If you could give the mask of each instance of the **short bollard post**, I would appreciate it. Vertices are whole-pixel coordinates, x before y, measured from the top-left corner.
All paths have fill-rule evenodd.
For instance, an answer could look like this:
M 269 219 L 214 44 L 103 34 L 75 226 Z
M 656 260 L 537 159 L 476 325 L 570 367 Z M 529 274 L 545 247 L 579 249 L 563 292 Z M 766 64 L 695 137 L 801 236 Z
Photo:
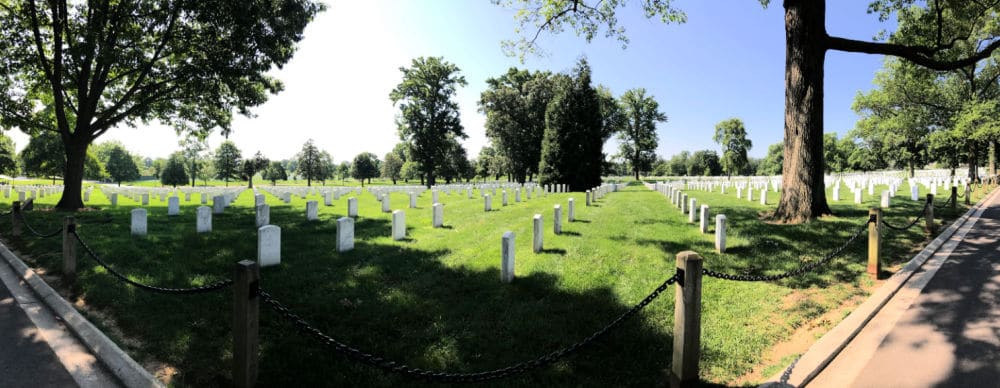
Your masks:
M 934 213 L 933 194 L 927 194 L 926 199 L 925 225 L 925 228 L 928 233 L 934 233 L 935 226 L 934 223 Z
M 677 274 L 678 278 L 675 287 L 674 330 L 671 378 L 676 385 L 685 386 L 697 382 L 699 374 L 701 304 L 702 268 L 703 264 L 702 257 L 693 251 L 683 251 L 676 255 Z
M 63 281 L 68 286 L 73 285 L 76 279 L 76 242 L 72 235 L 75 231 L 76 226 L 74 217 L 68 215 L 64 220 L 62 235 L 63 271 Z
M 951 190 L 951 208 L 954 212 L 957 206 L 957 187 L 952 185 Z
M 882 221 L 882 212 L 880 208 L 872 208 L 869 210 L 868 237 L 868 251 L 867 272 L 873 280 L 877 280 L 881 271 L 880 254 L 880 232 Z
M 241 388 L 252 387 L 256 384 L 258 369 L 259 298 L 259 267 L 255 261 L 244 260 L 237 263 L 234 270 L 233 285 L 234 292 L 233 317 L 233 369 L 232 373 L 234 385 Z
M 971 205 L 971 189 L 970 184 L 966 183 L 964 191 L 965 204 L 967 205 Z
M 14 201 L 12 205 L 11 215 L 12 219 L 12 235 L 16 237 L 20 236 L 22 232 L 22 226 L 20 218 L 21 206 L 21 201 Z

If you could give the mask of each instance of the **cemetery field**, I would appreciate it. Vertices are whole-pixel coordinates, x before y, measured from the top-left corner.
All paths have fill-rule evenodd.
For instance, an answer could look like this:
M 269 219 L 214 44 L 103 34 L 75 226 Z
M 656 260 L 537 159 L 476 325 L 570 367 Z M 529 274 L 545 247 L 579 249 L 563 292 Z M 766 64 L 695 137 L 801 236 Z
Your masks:
M 758 218 L 778 202 L 775 192 L 766 206 L 727 194 L 690 190 L 685 193 L 711 208 L 712 228 L 704 235 L 664 195 L 633 184 L 586 207 L 584 193 L 552 194 L 502 206 L 499 194 L 493 201 L 493 211 L 485 213 L 478 192 L 469 200 L 464 192 L 439 193 L 444 207 L 444 228 L 431 228 L 431 191 L 424 191 L 413 210 L 405 193 L 391 194 L 391 207 L 406 212 L 407 240 L 391 239 L 391 217 L 367 190 L 360 195 L 355 250 L 338 254 L 335 247 L 336 219 L 347 215 L 347 195 L 325 207 L 321 196 L 307 197 L 319 201 L 319 221 L 305 221 L 305 200 L 295 195 L 289 205 L 268 193 L 272 224 L 282 228 L 281 265 L 262 269 L 260 287 L 327 334 L 354 347 L 418 368 L 463 372 L 492 370 L 539 357 L 586 338 L 643 299 L 675 271 L 675 254 L 688 249 L 703 255 L 705 268 L 733 274 L 777 274 L 816 260 L 843 244 L 866 221 L 869 207 L 878 206 L 877 196 L 856 206 L 846 189 L 832 207 L 837 215 L 802 225 L 771 225 Z M 865 273 L 867 231 L 844 254 L 813 272 L 782 281 L 750 283 L 704 278 L 703 289 L 701 379 L 715 384 L 752 384 L 751 374 L 769 377 L 798 354 L 773 354 L 772 348 L 807 328 L 830 329 L 876 285 Z M 172 386 L 191 387 L 230 384 L 232 289 L 197 295 L 155 295 L 118 282 L 80 251 L 78 281 L 72 290 L 61 290 L 99 327 L 142 364 L 157 371 Z M 165 287 L 192 287 L 230 278 L 236 261 L 257 258 L 253 191 L 244 191 L 222 215 L 213 215 L 213 232 L 195 233 L 196 195 L 181 204 L 181 216 L 167 217 L 167 203 L 151 195 L 148 236 L 130 237 L 129 211 L 141 205 L 121 195 L 116 208 L 96 189 L 87 205 L 100 210 L 76 213 L 79 234 L 103 259 L 135 281 Z M 551 366 L 495 383 L 491 386 L 661 386 L 671 359 L 674 291 L 672 286 L 635 317 L 591 345 Z M 350 361 L 297 331 L 290 323 L 261 304 L 259 386 L 396 386 L 414 381 Z M 10 218 L 0 218 L 0 235 L 34 267 L 48 272 L 50 284 L 57 285 L 61 256 L 61 238 L 10 237 Z M 883 231 L 884 267 L 891 273 L 933 238 L 917 226 L 905 232 Z M 31 226 L 44 234 L 58 228 L 66 214 L 50 211 L 59 195 L 37 199 L 36 210 L 25 214 Z M 507 230 L 516 234 L 516 279 L 508 285 L 500 282 L 501 235 Z M 895 225 L 904 225 L 923 208 L 900 189 L 885 217 Z M 722 213 L 729 217 L 728 251 L 714 254 L 714 215 Z M 532 215 L 544 215 L 544 252 L 532 253 Z M 554 204 L 563 207 L 563 234 L 552 233 Z M 938 222 L 948 222 L 966 210 L 961 200 L 957 210 L 937 210 Z M 576 199 L 576 222 L 565 221 L 569 197 Z M 986 192 L 976 191 L 973 204 Z

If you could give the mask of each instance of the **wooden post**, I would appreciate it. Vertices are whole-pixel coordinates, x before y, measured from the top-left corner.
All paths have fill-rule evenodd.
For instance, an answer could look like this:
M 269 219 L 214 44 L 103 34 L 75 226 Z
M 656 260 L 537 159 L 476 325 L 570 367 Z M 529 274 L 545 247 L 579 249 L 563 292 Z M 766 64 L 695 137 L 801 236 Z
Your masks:
M 871 276 L 873 280 L 877 280 L 881 271 L 880 256 L 880 248 L 881 244 L 879 230 L 880 232 L 882 221 L 882 213 L 880 208 L 871 208 L 868 215 L 875 218 L 875 222 L 869 222 L 868 227 L 869 232 L 868 239 L 868 252 L 867 273 Z
M 971 205 L 971 188 L 969 183 L 966 183 L 964 193 L 965 191 L 965 204 L 967 205 Z
M 702 257 L 693 251 L 684 251 L 676 254 L 676 263 L 680 278 L 675 286 L 674 337 L 671 374 L 670 378 L 672 386 L 687 386 L 697 384 L 699 379 L 700 338 L 702 264 Z
M 76 231 L 75 217 L 69 216 L 64 218 L 64 222 L 62 236 L 63 269 L 62 270 L 64 283 L 68 286 L 72 286 L 75 282 L 76 278 L 77 257 L 76 252 L 76 242 L 75 238 L 72 234 Z
M 12 205 L 11 215 L 12 219 L 12 235 L 16 237 L 20 236 L 22 232 L 22 226 L 20 218 L 21 206 L 21 201 L 14 201 Z
M 934 225 L 934 213 L 933 194 L 927 194 L 926 199 L 926 203 L 927 210 L 925 213 L 925 228 L 928 233 L 934 233 L 935 226 Z
M 234 293 L 233 310 L 233 368 L 232 373 L 234 386 L 241 388 L 255 387 L 258 371 L 259 296 L 258 291 L 260 275 L 258 263 L 248 260 L 244 260 L 237 263 L 234 269 L 233 286 Z
M 955 208 L 956 210 L 958 197 L 957 196 L 957 187 L 952 185 L 951 190 L 951 208 L 954 212 Z

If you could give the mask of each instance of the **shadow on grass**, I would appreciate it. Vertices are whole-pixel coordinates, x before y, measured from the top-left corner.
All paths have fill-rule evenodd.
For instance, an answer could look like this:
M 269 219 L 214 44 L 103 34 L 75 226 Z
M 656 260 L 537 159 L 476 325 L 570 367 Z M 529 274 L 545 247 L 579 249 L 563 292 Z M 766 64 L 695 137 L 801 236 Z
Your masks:
M 289 215 L 273 215 L 299 221 L 282 225 L 283 245 L 297 248 L 283 255 L 281 266 L 262 268 L 260 286 L 326 334 L 353 346 L 415 367 L 464 373 L 501 368 L 547 354 L 585 339 L 640 301 L 623 301 L 609 286 L 571 292 L 562 288 L 558 277 L 541 271 L 518 277 L 510 284 L 501 283 L 499 268 L 445 267 L 439 259 L 449 252 L 419 250 L 397 245 L 359 243 L 354 251 L 338 254 L 333 247 L 335 226 L 328 222 L 306 222 L 300 212 L 288 210 Z M 180 296 L 153 294 L 124 285 L 85 259 L 81 259 L 77 294 L 92 308 L 115 317 L 114 325 L 143 344 L 140 349 L 116 337 L 141 362 L 159 360 L 181 371 L 171 380 L 174 386 L 231 386 L 231 290 L 200 295 Z M 167 287 L 189 287 L 228 278 L 236 261 L 256 257 L 256 236 L 252 211 L 235 211 L 213 217 L 214 233 L 195 234 L 193 211 L 174 217 L 151 217 L 149 237 L 129 239 L 126 245 L 101 236 L 128 236 L 127 208 L 111 215 L 118 223 L 84 225 L 80 233 L 113 267 L 140 282 Z M 671 353 L 672 337 L 650 323 L 664 318 L 641 313 L 602 338 L 556 364 L 483 386 L 524 387 L 545 385 L 612 386 L 627 382 L 631 385 L 652 386 L 660 384 Z M 353 362 L 302 334 L 263 304 L 260 323 L 260 386 L 409 386 L 426 384 Z M 388 236 L 389 224 L 386 220 L 360 219 L 356 225 L 358 236 Z M 37 240 L 38 246 L 58 250 L 59 239 Z M 49 268 L 58 268 L 59 254 L 39 259 Z M 59 219 L 50 217 L 37 222 L 56 225 Z M 547 249 L 543 253 L 566 254 L 564 249 Z M 211 252 L 205 257 L 190 256 L 187 252 Z M 669 303 L 663 298 L 653 303 Z

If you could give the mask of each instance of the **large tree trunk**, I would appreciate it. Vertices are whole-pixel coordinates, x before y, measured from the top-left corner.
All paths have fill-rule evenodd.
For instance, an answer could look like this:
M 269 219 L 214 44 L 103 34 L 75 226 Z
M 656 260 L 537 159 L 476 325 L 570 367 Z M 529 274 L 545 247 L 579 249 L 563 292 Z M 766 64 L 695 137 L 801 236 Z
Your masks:
M 993 176 L 997 175 L 996 156 L 996 140 L 990 140 L 988 150 L 989 155 L 988 156 L 988 175 L 992 177 Z
M 773 218 L 782 222 L 801 223 L 831 212 L 825 197 L 823 147 L 823 90 L 825 53 L 827 48 L 825 25 L 825 0 L 785 0 L 786 56 L 785 91 L 785 130 L 783 155 L 782 194 Z
M 55 208 L 62 210 L 75 211 L 84 207 L 82 196 L 82 182 L 88 142 L 82 140 L 71 135 L 68 142 L 65 142 L 66 163 L 63 176 L 64 188 L 62 195 Z

